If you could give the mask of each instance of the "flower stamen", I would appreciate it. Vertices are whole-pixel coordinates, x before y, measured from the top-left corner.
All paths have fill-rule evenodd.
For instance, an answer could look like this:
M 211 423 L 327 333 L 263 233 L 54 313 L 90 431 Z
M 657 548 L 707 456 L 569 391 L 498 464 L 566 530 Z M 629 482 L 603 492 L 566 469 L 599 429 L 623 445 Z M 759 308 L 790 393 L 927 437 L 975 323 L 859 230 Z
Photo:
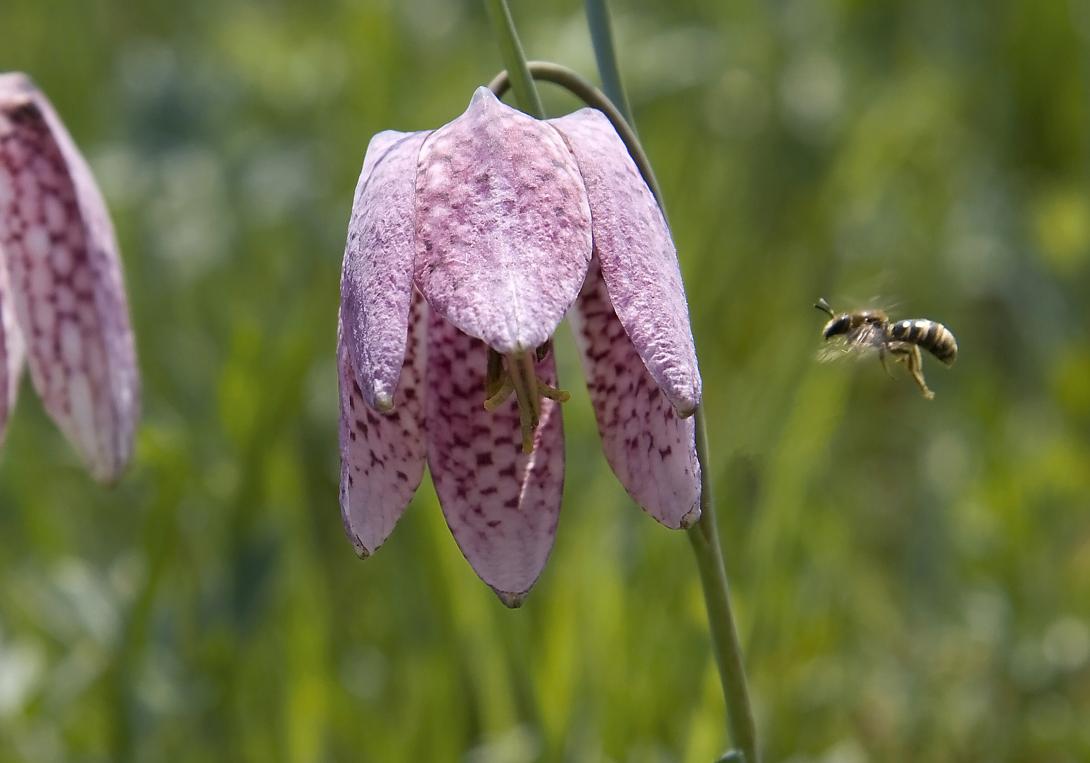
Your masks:
M 484 409 L 493 413 L 499 406 L 503 404 L 514 390 L 514 387 L 509 378 L 504 378 L 500 384 L 492 394 L 488 394 L 488 390 L 486 390 L 486 398 L 484 402 Z
M 509 389 L 500 396 L 500 392 L 506 381 L 503 368 L 503 356 L 489 347 L 487 355 L 487 365 L 485 391 L 486 397 L 486 409 L 491 411 L 506 399 L 513 387 Z M 499 396 L 490 409 L 488 401 Z
M 502 355 L 489 349 L 484 408 L 490 412 L 496 410 L 514 391 L 519 411 L 523 453 L 532 453 L 534 435 L 540 420 L 542 408 L 541 399 L 546 398 L 562 403 L 570 399 L 570 394 L 547 383 L 537 376 L 535 360 L 543 356 L 540 350 L 526 351 Z
M 546 384 L 539 379 L 538 382 L 538 390 L 543 397 L 551 399 L 561 403 L 567 402 L 570 398 L 570 394 L 566 391 Z

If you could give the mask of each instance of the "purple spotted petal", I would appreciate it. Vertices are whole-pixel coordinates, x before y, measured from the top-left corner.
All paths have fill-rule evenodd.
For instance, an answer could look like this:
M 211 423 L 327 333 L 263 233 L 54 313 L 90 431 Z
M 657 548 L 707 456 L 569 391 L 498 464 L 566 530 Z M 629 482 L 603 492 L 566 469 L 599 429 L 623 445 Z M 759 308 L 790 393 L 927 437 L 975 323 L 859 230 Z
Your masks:
M 522 453 L 518 410 L 513 397 L 492 413 L 483 408 L 487 345 L 458 331 L 433 311 L 428 335 L 428 464 L 448 524 L 464 555 L 481 578 L 492 587 L 507 606 L 518 606 L 542 571 L 552 547 L 557 525 L 562 491 L 564 460 L 560 405 L 546 398 L 532 453 Z M 555 372 L 551 356 L 538 365 L 538 374 L 555 385 Z
M 577 339 L 606 457 L 618 479 L 635 501 L 661 523 L 671 528 L 690 527 L 700 516 L 700 471 L 695 448 L 695 424 L 692 418 L 681 418 L 649 373 L 615 314 L 595 259 L 581 294 L 569 316 Z
M 393 403 L 405 355 L 415 250 L 412 215 L 417 157 L 421 144 L 428 133 L 402 133 L 387 131 L 376 135 L 369 144 L 356 190 L 343 262 L 341 286 L 341 317 L 346 339 L 364 398 L 373 409 L 388 410 Z
M 675 248 L 667 224 L 655 199 L 608 119 L 600 111 L 584 109 L 549 122 L 564 134 L 576 158 L 586 186 L 592 212 L 594 244 L 604 278 L 618 318 L 654 380 L 682 416 L 692 415 L 701 397 L 701 384 L 685 295 Z
M 30 375 L 47 411 L 78 450 L 96 479 L 109 482 L 117 478 L 129 459 L 139 404 L 139 387 L 131 329 L 114 231 L 101 195 L 88 166 L 46 98 L 23 75 L 0 75 L 0 248 L 6 257 L 16 317 L 24 338 Z
M 0 444 L 3 444 L 7 421 L 15 402 L 23 359 L 22 339 L 15 321 L 13 301 L 8 284 L 7 272 L 2 248 L 0 248 Z M 3 223 L 0 217 L 0 241 L 3 237 Z
M 581 287 L 591 254 L 590 211 L 578 167 L 560 136 L 549 126 L 500 103 L 486 88 L 479 88 L 464 115 L 431 134 L 421 150 L 416 186 L 416 281 L 432 308 L 462 331 L 483 340 L 502 354 L 539 346 L 551 336 Z
M 374 552 L 390 534 L 421 481 L 426 455 L 423 415 L 423 377 L 427 306 L 418 294 L 412 301 L 407 348 L 392 411 L 384 413 L 375 411 L 366 404 L 354 372 L 340 327 L 338 333 L 338 360 L 340 385 L 341 509 L 346 532 L 360 557 L 365 557 Z

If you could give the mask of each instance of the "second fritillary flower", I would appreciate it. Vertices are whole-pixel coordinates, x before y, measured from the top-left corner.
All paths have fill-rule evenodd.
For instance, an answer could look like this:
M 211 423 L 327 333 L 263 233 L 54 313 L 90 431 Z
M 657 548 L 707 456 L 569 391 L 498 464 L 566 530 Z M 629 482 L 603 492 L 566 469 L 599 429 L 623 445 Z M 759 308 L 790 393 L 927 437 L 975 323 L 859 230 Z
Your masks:
M 139 408 L 139 383 L 131 327 L 114 231 L 103 199 L 89 167 L 48 100 L 24 74 L 0 74 L 0 441 L 13 403 L 24 362 L 47 411 L 78 451 L 94 478 L 104 482 L 116 481 L 131 456 L 134 430 Z

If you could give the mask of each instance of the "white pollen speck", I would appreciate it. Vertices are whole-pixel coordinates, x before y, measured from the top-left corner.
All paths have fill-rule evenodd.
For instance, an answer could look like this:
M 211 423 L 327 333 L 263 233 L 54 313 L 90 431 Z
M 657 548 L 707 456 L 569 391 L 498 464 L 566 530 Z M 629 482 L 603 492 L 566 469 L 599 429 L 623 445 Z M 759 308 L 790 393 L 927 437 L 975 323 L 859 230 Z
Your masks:
M 27 255 L 35 259 L 39 259 L 44 258 L 48 254 L 50 246 L 50 238 L 45 229 L 39 226 L 36 226 L 29 229 L 24 237 L 24 247 Z

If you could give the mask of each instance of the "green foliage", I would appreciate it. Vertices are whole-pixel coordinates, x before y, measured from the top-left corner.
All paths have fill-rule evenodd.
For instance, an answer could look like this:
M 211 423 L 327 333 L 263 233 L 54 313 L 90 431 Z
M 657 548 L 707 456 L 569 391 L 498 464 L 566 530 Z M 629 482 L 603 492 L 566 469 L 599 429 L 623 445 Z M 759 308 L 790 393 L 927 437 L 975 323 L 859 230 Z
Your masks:
M 369 135 L 383 128 L 424 129 L 452 119 L 501 65 L 483 5 L 464 2 L 102 2 L 7 0 L 0 8 L 0 66 L 30 72 L 55 103 L 98 174 L 119 228 L 145 385 L 145 413 L 133 469 L 115 490 L 94 488 L 25 386 L 0 461 L 0 760 L 341 761 L 713 761 L 728 747 L 698 582 L 685 540 L 635 510 L 604 464 L 570 338 L 560 337 L 561 374 L 575 395 L 565 409 L 569 457 L 564 515 L 552 561 L 523 610 L 506 611 L 463 562 L 426 485 L 386 547 L 364 564 L 355 559 L 338 520 L 334 329 L 339 266 L 352 192 Z M 1081 2 L 915 0 L 615 3 L 619 53 L 641 135 L 661 181 L 683 261 L 702 362 L 723 539 L 768 761 L 1083 761 L 1090 757 L 1090 361 L 1090 16 Z M 879 295 L 897 302 L 896 315 L 937 318 L 957 333 L 962 354 L 952 371 L 925 360 L 934 402 L 873 364 L 818 366 L 819 295 L 844 308 Z M 526 53 L 595 72 L 581 2 L 513 4 Z M 543 84 L 547 111 L 557 114 L 576 105 Z

